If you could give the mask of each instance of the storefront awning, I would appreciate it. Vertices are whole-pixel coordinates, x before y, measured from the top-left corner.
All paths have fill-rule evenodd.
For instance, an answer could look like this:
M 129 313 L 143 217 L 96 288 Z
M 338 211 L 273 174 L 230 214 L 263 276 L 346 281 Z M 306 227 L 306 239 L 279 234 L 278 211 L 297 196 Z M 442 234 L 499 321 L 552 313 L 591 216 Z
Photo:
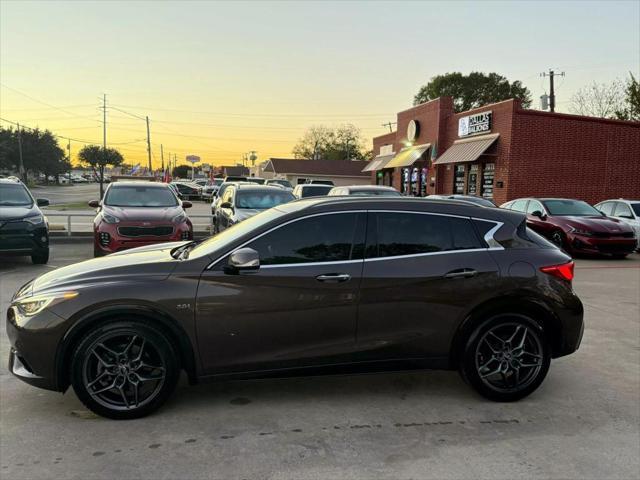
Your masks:
M 406 148 L 402 150 L 388 163 L 385 168 L 407 167 L 411 165 L 415 162 L 430 148 L 431 144 L 425 144 Z
M 483 154 L 495 141 L 499 136 L 498 132 L 497 134 L 484 135 L 466 139 L 456 140 L 450 148 L 433 163 L 435 165 L 470 162 L 477 160 L 479 156 Z
M 393 159 L 396 154 L 392 153 L 387 155 L 381 155 L 377 156 L 372 160 L 369 163 L 361 172 L 366 172 L 377 171 L 386 168 L 387 163 Z

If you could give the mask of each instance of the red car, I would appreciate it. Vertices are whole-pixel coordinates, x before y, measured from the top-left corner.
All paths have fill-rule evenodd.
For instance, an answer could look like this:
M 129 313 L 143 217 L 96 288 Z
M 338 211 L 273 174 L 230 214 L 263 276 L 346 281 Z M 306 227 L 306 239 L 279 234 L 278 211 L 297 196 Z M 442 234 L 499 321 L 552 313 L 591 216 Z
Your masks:
M 601 255 L 611 255 L 616 258 L 623 258 L 634 251 L 636 247 L 636 240 L 634 230 L 629 226 L 616 219 L 608 217 L 584 201 L 571 199 L 551 198 L 522 198 L 505 203 L 500 207 L 527 213 L 527 226 L 547 238 L 570 254 Z
M 193 227 L 184 210 L 191 207 L 191 202 L 181 201 L 167 184 L 161 183 L 127 181 L 111 183 L 105 193 L 102 201 L 90 201 L 89 205 L 98 209 L 94 222 L 94 253 L 96 257 L 131 248 L 162 242 L 189 240 L 193 239 Z

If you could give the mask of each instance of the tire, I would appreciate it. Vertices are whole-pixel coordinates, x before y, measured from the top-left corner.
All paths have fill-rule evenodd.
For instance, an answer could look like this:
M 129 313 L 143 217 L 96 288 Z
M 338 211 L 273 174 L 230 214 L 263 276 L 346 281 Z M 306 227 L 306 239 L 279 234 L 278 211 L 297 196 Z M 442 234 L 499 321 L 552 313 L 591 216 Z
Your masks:
M 469 336 L 465 344 L 459 367 L 462 377 L 479 393 L 487 399 L 500 402 L 512 402 L 526 397 L 538 388 L 546 376 L 550 365 L 551 353 L 549 345 L 541 326 L 527 316 L 516 314 L 502 314 L 490 318 L 480 324 Z
M 161 331 L 146 322 L 134 320 L 118 320 L 98 326 L 86 334 L 74 350 L 71 362 L 71 383 L 77 396 L 87 408 L 99 415 L 113 419 L 131 419 L 143 417 L 153 412 L 163 405 L 175 389 L 180 373 L 179 358 L 167 336 Z
M 49 258 L 49 249 L 47 248 L 48 249 L 36 252 L 35 252 L 31 255 L 31 259 L 33 264 L 45 264 L 48 262 Z
M 554 243 L 557 247 L 564 248 L 564 236 L 562 231 L 560 230 L 555 230 L 553 231 L 552 231 L 549 237 L 550 241 Z
M 94 245 L 94 258 L 96 258 L 104 256 L 104 254 L 99 248 Z

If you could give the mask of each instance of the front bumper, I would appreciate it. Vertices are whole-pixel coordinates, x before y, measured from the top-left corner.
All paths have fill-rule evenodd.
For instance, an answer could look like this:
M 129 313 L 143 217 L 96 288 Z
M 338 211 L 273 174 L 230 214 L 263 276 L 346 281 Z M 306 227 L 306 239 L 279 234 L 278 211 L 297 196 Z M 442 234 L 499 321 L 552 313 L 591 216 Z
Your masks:
M 20 320 L 15 307 L 10 307 L 7 312 L 6 330 L 11 344 L 8 367 L 10 372 L 19 379 L 31 385 L 48 390 L 62 391 L 57 384 L 56 369 L 56 358 L 57 348 L 64 335 L 64 319 L 46 309 L 36 315 L 25 320 Z
M 125 227 L 137 227 L 140 225 L 127 223 L 107 224 L 103 222 L 94 230 L 94 244 L 96 252 L 100 252 L 105 255 L 128 249 L 160 243 L 173 242 L 193 239 L 193 228 L 191 222 L 187 221 L 180 224 L 174 224 L 172 233 L 168 235 L 154 236 L 155 235 L 133 236 L 125 236 L 119 233 L 118 228 Z
M 9 222 L 0 227 L 0 253 L 4 255 L 29 255 L 49 248 L 49 236 L 46 224 L 32 225 L 27 222 Z
M 601 238 L 597 238 L 571 234 L 567 236 L 572 253 L 579 253 L 591 255 L 624 255 L 632 253 L 638 248 L 638 241 L 635 237 Z

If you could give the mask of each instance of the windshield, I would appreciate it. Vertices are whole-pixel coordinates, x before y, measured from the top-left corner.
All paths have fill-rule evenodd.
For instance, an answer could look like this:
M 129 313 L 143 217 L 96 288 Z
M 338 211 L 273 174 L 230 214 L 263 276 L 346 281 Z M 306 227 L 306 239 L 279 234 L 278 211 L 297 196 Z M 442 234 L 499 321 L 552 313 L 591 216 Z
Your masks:
M 350 195 L 353 196 L 400 196 L 399 192 L 391 190 L 373 189 L 365 189 L 361 190 L 350 190 Z
M 236 207 L 240 209 L 267 209 L 293 200 L 296 198 L 290 192 L 284 191 L 261 191 L 238 191 L 236 194 Z
M 333 187 L 331 186 L 314 186 L 312 187 L 303 187 L 301 193 L 301 198 L 306 198 L 316 196 L 326 196 Z
M 132 207 L 170 207 L 177 206 L 178 202 L 172 191 L 168 188 L 153 186 L 155 187 L 140 185 L 142 186 L 113 186 L 108 190 L 104 201 L 105 205 L 123 207 L 127 206 Z
M 0 206 L 30 206 L 33 204 L 33 200 L 26 188 L 20 184 L 0 184 Z
M 573 200 L 555 199 L 553 200 L 545 200 L 543 203 L 550 215 L 565 216 L 602 216 L 600 211 L 583 201 Z
M 217 251 L 224 249 L 229 244 L 240 238 L 263 225 L 287 213 L 274 208 L 261 212 L 243 221 L 235 224 L 219 233 L 198 244 L 189 254 L 189 258 L 194 258 L 213 254 Z
M 276 184 L 289 188 L 293 188 L 290 182 L 286 180 L 270 180 L 266 183 L 271 184 Z

